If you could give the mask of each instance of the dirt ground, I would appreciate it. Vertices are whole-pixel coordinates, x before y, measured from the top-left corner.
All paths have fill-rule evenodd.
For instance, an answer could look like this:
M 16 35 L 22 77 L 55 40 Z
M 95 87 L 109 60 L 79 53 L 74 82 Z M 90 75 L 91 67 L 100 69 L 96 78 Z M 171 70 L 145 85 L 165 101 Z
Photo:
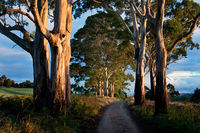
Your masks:
M 125 101 L 117 101 L 112 104 L 106 109 L 100 122 L 97 128 L 97 133 L 144 133 L 144 131 L 139 128 L 136 122 L 131 119 L 131 116 L 129 112 L 126 107 Z

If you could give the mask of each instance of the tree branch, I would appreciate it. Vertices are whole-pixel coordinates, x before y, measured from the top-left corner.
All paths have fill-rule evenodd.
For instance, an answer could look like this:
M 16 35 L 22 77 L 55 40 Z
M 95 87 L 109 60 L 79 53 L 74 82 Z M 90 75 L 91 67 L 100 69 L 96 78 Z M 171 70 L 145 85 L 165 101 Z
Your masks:
M 5 28 L 7 25 L 4 19 L 0 17 L 0 19 L 3 23 Z
M 25 0 L 26 3 L 29 8 L 30 8 L 30 5 L 28 0 Z
M 180 38 L 177 39 L 169 50 L 168 49 L 167 55 L 169 56 L 170 53 L 173 52 L 173 51 L 179 43 L 183 42 L 185 40 L 191 36 L 195 29 L 195 27 L 197 24 L 200 18 L 200 12 L 195 18 L 193 23 L 191 27 L 189 32 Z
M 96 3 L 100 4 L 103 3 L 96 0 L 91 0 Z
M 132 37 L 133 35 L 133 34 L 129 27 L 123 19 L 118 11 L 114 11 L 111 7 L 110 9 L 107 5 L 104 5 L 104 8 L 108 11 L 114 12 L 117 16 L 118 14 L 118 16 L 122 22 L 123 24 L 131 35 Z M 93 0 L 93 1 L 94 1 L 95 0 Z
M 134 10 L 134 8 L 135 7 L 131 6 L 131 3 L 128 4 L 130 4 L 131 8 L 131 12 L 133 21 L 133 25 L 134 35 L 133 33 L 134 38 L 136 45 L 135 43 L 136 48 L 139 48 L 139 43 L 138 45 L 139 39 L 139 31 L 137 19 L 136 14 Z
M 32 48 L 31 50 L 32 40 L 31 42 L 24 39 L 22 39 L 13 33 L 8 30 L 0 23 L 0 33 L 1 33 L 10 39 L 23 49 L 32 55 Z
M 147 18 L 151 23 L 155 24 L 155 18 L 152 16 L 151 11 L 151 6 L 152 0 L 147 0 L 146 7 L 147 12 L 146 13 Z
M 26 40 L 31 42 L 31 38 L 28 31 L 26 31 L 24 27 L 19 25 L 15 25 L 15 26 L 5 28 L 9 31 L 16 30 L 22 32 L 24 36 L 24 40 L 25 38 Z
M 45 8 L 46 8 L 48 4 L 48 0 L 45 0 L 41 8 L 40 17 L 42 16 Z
M 11 12 L 14 12 L 19 13 L 26 16 L 33 22 L 34 22 L 34 20 L 31 15 L 18 9 L 9 9 L 0 14 L 0 16 L 7 14 Z
M 52 40 L 53 38 L 52 37 L 53 35 L 43 24 L 39 14 L 37 4 L 37 0 L 33 0 L 33 2 L 31 4 L 31 10 L 34 16 L 36 21 L 35 20 L 36 25 L 44 36 L 45 38 L 51 42 L 54 40 Z
M 143 13 L 140 11 L 136 5 L 135 1 L 133 0 L 132 1 L 131 3 L 130 1 L 130 5 L 134 7 L 134 8 L 137 12 L 137 13 L 140 17 L 144 17 L 145 16 L 145 12 L 143 10 Z
M 76 0 L 76 1 L 71 4 L 74 5 L 80 2 L 82 0 Z

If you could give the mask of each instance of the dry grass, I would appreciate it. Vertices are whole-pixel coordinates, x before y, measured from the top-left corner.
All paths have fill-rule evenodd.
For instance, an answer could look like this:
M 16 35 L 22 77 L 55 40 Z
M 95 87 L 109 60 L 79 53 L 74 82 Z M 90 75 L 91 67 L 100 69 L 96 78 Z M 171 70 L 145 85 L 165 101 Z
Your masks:
M 171 133 L 171 132 L 182 133 L 200 133 L 200 104 L 191 103 L 171 102 L 170 101 L 169 113 L 168 115 L 164 114 L 161 114 L 157 116 L 154 116 L 154 102 L 152 101 L 147 101 L 145 105 L 141 106 L 134 106 L 132 105 L 132 101 L 128 101 L 128 103 L 132 111 L 132 114 L 136 117 L 140 119 L 145 123 L 153 126 L 154 128 L 158 129 L 158 132 Z
M 116 100 L 116 99 L 96 97 L 89 97 L 77 95 L 73 95 L 72 98 L 72 114 L 67 116 L 68 115 L 61 114 L 56 116 L 52 116 L 47 108 L 43 108 L 43 111 L 39 113 L 34 112 L 33 102 L 32 97 L 28 96 L 23 96 L 7 97 L 0 96 L 0 133 L 76 133 L 80 131 L 80 127 L 83 121 L 92 120 L 93 120 L 96 115 L 98 115 L 99 112 L 101 108 Z

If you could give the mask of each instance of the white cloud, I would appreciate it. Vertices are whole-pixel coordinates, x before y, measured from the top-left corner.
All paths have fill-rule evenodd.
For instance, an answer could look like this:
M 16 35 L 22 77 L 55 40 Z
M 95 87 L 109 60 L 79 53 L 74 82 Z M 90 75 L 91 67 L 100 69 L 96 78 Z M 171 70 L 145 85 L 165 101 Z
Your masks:
M 24 51 L 18 51 L 13 48 L 13 49 L 0 46 L 0 55 L 3 56 L 13 56 L 22 55 L 26 55 L 28 54 Z
M 184 77 L 198 76 L 200 76 L 200 72 L 196 72 L 186 71 L 175 71 L 171 73 L 167 75 L 167 76 L 171 78 Z
M 173 72 L 168 74 L 167 77 L 167 81 L 168 83 L 172 83 L 175 87 L 178 90 L 183 93 L 184 92 L 194 92 L 192 91 L 196 88 L 199 88 L 200 86 L 200 72 L 198 71 L 194 72 L 196 71 L 175 71 Z

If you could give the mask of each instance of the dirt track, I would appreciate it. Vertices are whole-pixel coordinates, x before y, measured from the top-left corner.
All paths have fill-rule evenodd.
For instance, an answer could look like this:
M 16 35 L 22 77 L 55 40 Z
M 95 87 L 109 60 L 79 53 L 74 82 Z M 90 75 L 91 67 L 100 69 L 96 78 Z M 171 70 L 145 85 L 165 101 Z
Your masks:
M 125 102 L 123 101 L 117 101 L 108 107 L 104 113 L 104 114 L 101 120 L 97 129 L 97 133 L 145 133 L 141 131 L 136 124 L 131 118 L 129 113 L 126 107 L 125 106 Z

